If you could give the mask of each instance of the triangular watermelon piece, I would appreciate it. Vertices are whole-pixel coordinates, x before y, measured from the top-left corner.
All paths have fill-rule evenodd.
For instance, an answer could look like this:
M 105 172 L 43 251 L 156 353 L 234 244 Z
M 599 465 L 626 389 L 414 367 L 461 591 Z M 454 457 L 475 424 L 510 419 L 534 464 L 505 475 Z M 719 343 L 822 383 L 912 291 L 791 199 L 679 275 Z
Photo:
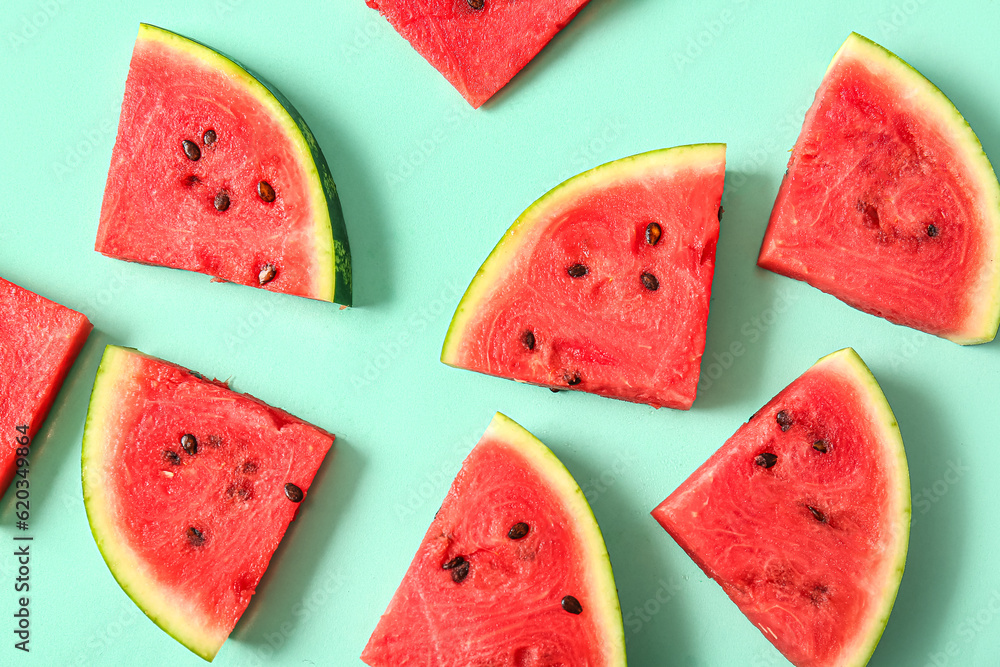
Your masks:
M 348 305 L 352 303 L 350 251 L 339 199 L 328 165 L 305 121 L 281 93 L 229 58 L 208 47 L 155 26 L 141 24 L 133 53 L 102 208 L 95 250 L 115 258 L 206 273 L 226 281 Z
M 401 583 L 362 654 L 362 660 L 373 667 L 468 667 L 472 665 L 551 665 L 599 667 L 625 666 L 625 647 L 621 614 L 610 562 L 599 527 L 580 488 L 552 452 L 518 424 L 498 413 L 458 474 Z
M 836 54 L 817 93 L 791 155 L 757 262 L 761 267 L 804 281 L 865 312 L 964 344 L 982 343 L 994 339 L 1000 319 L 1000 185 L 976 135 L 944 94 L 896 55 L 854 33 Z
M 367 5 L 383 14 L 394 28 L 432 65 L 442 73 L 447 79 L 474 108 L 478 108 L 501 88 L 519 71 L 587 4 L 588 0 L 535 0 L 531 2 L 512 2 L 508 0 L 366 0 Z
M 654 151 L 608 163 L 572 178 L 540 198 L 515 221 L 473 279 L 457 309 L 443 346 L 442 361 L 449 365 L 557 389 L 573 389 L 651 405 L 688 409 L 695 399 L 705 341 L 725 173 L 725 145 L 705 144 Z
M 854 350 L 848 348 L 824 357 L 762 408 L 674 492 L 651 513 L 707 575 L 713 578 L 773 645 L 798 667 L 864 666 L 876 646 L 890 614 L 904 568 L 909 533 L 910 497 L 906 458 L 896 421 L 874 377 Z
M 199 374 L 126 348 L 108 345 L 95 381 L 83 439 L 82 464 L 84 501 L 94 538 L 113 576 L 141 610 L 161 628 L 199 656 L 211 661 L 243 614 L 290 522 L 294 519 L 335 436 L 247 395 L 233 392 L 223 382 L 206 380 Z
M 65 378 L 93 327 L 84 315 L 53 302 L 0 278 L 0 428 L 4 429 L 3 438 L 4 446 L 0 447 L 0 497 L 4 493 L 18 469 L 17 460 L 27 453 L 28 447 L 44 421 Z

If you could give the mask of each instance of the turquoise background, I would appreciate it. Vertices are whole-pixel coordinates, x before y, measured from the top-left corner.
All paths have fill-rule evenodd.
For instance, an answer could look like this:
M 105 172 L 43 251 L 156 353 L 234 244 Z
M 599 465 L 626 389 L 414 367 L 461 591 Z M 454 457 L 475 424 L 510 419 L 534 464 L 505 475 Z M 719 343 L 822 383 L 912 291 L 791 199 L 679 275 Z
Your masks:
M 853 29 L 899 53 L 952 97 L 995 160 L 1000 158 L 999 6 L 996 1 L 844 0 L 837 2 L 595 0 L 495 99 L 476 112 L 362 0 L 324 2 L 6 0 L 0 21 L 0 275 L 87 314 L 96 327 L 32 450 L 32 650 L 28 657 L 13 649 L 13 496 L 0 502 L 0 663 L 44 665 L 203 664 L 144 617 L 112 579 L 90 535 L 81 496 L 79 454 L 89 391 L 105 344 L 125 344 L 217 377 L 338 434 L 338 452 L 327 462 L 245 616 L 215 661 L 219 665 L 291 664 L 354 665 L 461 463 L 497 409 L 509 414 L 554 449 L 584 488 L 603 530 L 617 574 L 631 665 L 779 665 L 788 664 L 647 514 L 761 405 L 822 355 L 851 344 L 871 366 L 896 413 L 908 451 L 914 500 L 910 553 L 897 604 L 871 665 L 1000 665 L 1000 574 L 996 565 L 1000 350 L 997 343 L 966 348 L 862 314 L 805 285 L 755 268 L 755 257 L 787 157 L 813 93 L 835 51 Z M 612 159 L 657 147 L 720 140 L 729 144 L 725 208 L 700 396 L 691 412 L 663 411 L 573 392 L 560 394 L 448 368 L 437 361 L 444 333 L 462 291 L 500 235 L 527 205 L 565 177 Z M 295 103 L 319 139 L 339 187 L 353 251 L 355 302 L 353 310 L 212 281 L 204 275 L 117 262 L 92 251 L 131 50 L 139 21 L 151 22 L 215 46 L 263 74 Z

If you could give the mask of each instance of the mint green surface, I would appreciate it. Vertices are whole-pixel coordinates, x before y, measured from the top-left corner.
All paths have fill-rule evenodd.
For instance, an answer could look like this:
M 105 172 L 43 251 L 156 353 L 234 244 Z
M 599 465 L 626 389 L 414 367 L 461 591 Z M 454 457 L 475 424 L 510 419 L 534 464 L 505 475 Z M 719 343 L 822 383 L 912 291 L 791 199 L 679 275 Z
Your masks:
M 97 326 L 36 441 L 31 460 L 31 654 L 13 649 L 14 497 L 0 501 L 0 628 L 0 665 L 196 665 L 204 663 L 149 622 L 116 585 L 90 536 L 81 496 L 80 443 L 89 393 L 104 344 L 128 345 L 214 376 L 338 434 L 337 445 L 240 624 L 214 661 L 219 665 L 354 665 L 463 459 L 499 409 L 525 426 L 562 458 L 591 501 L 616 570 L 631 665 L 783 665 L 785 661 L 647 514 L 758 408 L 819 357 L 850 344 L 875 372 L 900 423 L 912 477 L 914 517 L 908 562 L 896 606 L 871 665 L 996 665 L 1000 651 L 1000 534 L 997 516 L 1000 349 L 996 343 L 966 348 L 859 313 L 815 289 L 755 268 L 755 256 L 790 148 L 826 66 L 850 31 L 858 31 L 899 54 L 939 86 L 964 113 L 994 161 L 1000 160 L 999 4 L 991 1 L 845 0 L 838 2 L 595 0 L 509 86 L 476 112 L 363 1 L 89 2 L 66 0 L 7 0 L 0 16 L 0 133 L 3 204 L 0 208 L 0 275 L 87 314 Z M 565 177 L 618 157 L 665 146 L 718 141 L 728 143 L 727 188 L 701 394 L 691 412 L 663 411 L 577 393 L 556 393 L 448 368 L 437 360 L 451 314 L 472 275 L 509 225 L 531 202 Z M 113 261 L 92 251 L 130 54 L 140 20 L 155 23 L 213 46 L 260 72 L 298 107 L 324 149 L 340 191 L 353 254 L 355 309 L 210 282 L 204 275 Z M 10 443 L 14 425 L 3 424 L 0 436 Z

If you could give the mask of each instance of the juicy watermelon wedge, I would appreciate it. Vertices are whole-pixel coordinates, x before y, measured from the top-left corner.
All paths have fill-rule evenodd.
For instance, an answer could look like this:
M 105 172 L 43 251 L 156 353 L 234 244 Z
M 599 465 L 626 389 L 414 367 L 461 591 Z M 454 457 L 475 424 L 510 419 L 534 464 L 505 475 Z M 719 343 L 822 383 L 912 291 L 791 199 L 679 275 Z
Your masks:
M 394 28 L 432 65 L 441 72 L 473 108 L 478 108 L 501 88 L 519 71 L 587 4 L 588 0 L 535 0 L 531 2 L 510 2 L 506 0 L 366 0 L 367 5 L 383 14 Z
M 53 302 L 0 278 L 0 426 L 3 430 L 3 445 L 0 449 L 0 497 L 5 492 L 17 470 L 18 449 L 29 446 L 23 442 L 32 440 L 43 423 L 64 380 L 93 327 L 84 315 Z
M 82 467 L 84 500 L 93 535 L 106 563 L 121 587 L 156 624 L 200 657 L 211 661 L 245 610 L 284 533 L 294 517 L 335 437 L 253 397 L 232 392 L 223 382 L 211 381 L 183 368 L 121 347 L 107 346 L 95 383 L 83 438 Z
M 608 163 L 572 178 L 540 198 L 515 221 L 474 277 L 455 313 L 443 347 L 442 362 L 453 366 L 557 389 L 573 389 L 651 405 L 688 409 L 695 399 L 705 341 L 725 173 L 725 145 L 705 144 L 654 151 Z
M 517 423 L 498 413 L 458 474 L 395 595 L 364 650 L 362 660 L 373 667 L 508 665 L 624 666 L 626 662 L 623 627 L 615 583 L 602 535 L 582 491 L 553 453 Z
M 807 114 L 778 195 L 758 259 L 759 266 L 804 281 L 858 309 L 963 344 L 983 343 L 995 338 L 1000 317 L 1000 184 L 975 134 L 945 95 L 897 56 L 859 35 L 852 34 L 835 56 Z
M 351 305 L 351 263 L 347 237 L 337 191 L 325 159 L 306 123 L 285 97 L 234 61 L 208 47 L 165 30 L 142 23 L 134 49 L 102 207 L 96 249 L 109 257 L 206 273 L 222 280 L 317 299 Z
M 850 347 L 822 358 L 750 419 L 705 463 L 651 513 L 707 575 L 713 578 L 773 645 L 798 667 L 854 666 L 866 664 L 880 638 L 894 602 L 905 564 L 911 511 L 907 462 L 896 421 L 877 383 L 859 356 Z

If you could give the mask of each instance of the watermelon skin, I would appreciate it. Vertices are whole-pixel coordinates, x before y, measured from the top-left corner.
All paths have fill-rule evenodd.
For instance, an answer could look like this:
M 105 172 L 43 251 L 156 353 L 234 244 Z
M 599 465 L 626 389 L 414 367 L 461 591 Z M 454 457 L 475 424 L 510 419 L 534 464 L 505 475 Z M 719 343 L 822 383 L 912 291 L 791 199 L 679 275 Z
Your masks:
M 588 0 L 548 0 L 525 3 L 513 0 L 485 0 L 482 9 L 474 9 L 468 0 L 365 0 L 368 6 L 379 11 L 404 38 L 457 89 L 473 108 L 478 108 L 497 92 L 541 50 L 587 4 Z
M 93 328 L 87 317 L 0 278 L 0 424 L 7 432 L 2 434 L 4 445 L 0 450 L 0 497 L 7 490 L 17 470 L 17 438 L 25 436 L 32 440 L 42 425 L 65 378 Z M 27 426 L 26 433 L 15 429 L 19 426 Z
M 211 661 L 245 610 L 287 528 L 302 505 L 287 496 L 284 485 L 292 482 L 305 496 L 335 436 L 245 394 L 237 394 L 221 382 L 208 380 L 179 366 L 124 348 L 108 345 L 97 374 L 83 438 L 82 471 L 84 500 L 94 539 L 115 579 L 145 614 L 170 635 L 205 660 Z M 179 443 L 185 434 L 196 436 L 197 451 L 190 455 Z M 192 540 L 191 527 L 200 532 Z
M 230 282 L 347 305 L 353 303 L 350 250 L 338 193 L 324 155 L 301 115 L 281 93 L 241 65 L 205 45 L 152 25 L 141 24 L 133 53 L 106 187 L 95 250 L 114 258 L 205 273 Z M 266 202 L 258 192 L 261 180 L 274 187 L 274 201 Z M 201 156 L 191 161 L 182 147 L 185 140 L 194 142 Z M 228 209 L 216 210 L 216 196 L 224 190 L 229 198 Z M 262 284 L 261 273 L 267 264 L 275 268 L 274 278 Z M 210 146 L 203 139 L 206 130 L 215 131 L 217 138 Z
M 772 644 L 798 667 L 857 666 L 866 664 L 876 646 L 890 614 L 904 569 L 911 511 L 907 461 L 896 421 L 874 377 L 854 350 L 848 348 L 824 357 L 762 408 L 655 510 L 651 513 L 707 575 L 714 579 Z M 778 456 L 770 468 L 757 463 L 757 456 L 768 453 Z M 778 413 L 784 411 L 793 420 L 784 431 Z M 821 440 L 828 451 L 821 453 L 813 444 Z
M 852 34 L 835 56 L 807 114 L 774 206 L 758 260 L 759 266 L 808 283 L 865 312 L 964 344 L 986 343 L 995 337 L 1000 317 L 1000 185 L 976 135 L 945 95 L 897 56 L 857 34 Z
M 426 534 L 404 578 L 360 658 L 371 667 L 411 667 L 431 665 L 438 667 L 561 665 L 577 667 L 624 666 L 626 661 L 622 619 L 610 561 L 598 526 L 580 488 L 551 451 L 516 423 L 499 413 L 463 465 Z M 458 583 L 444 565 L 459 555 L 468 560 L 468 575 Z M 582 604 L 579 616 L 564 610 L 560 600 L 571 594 Z M 514 541 L 507 532 L 521 521 L 530 525 L 526 536 Z
M 705 341 L 725 176 L 725 145 L 704 144 L 653 151 L 611 162 L 567 180 L 534 203 L 513 224 L 476 274 L 456 311 L 443 346 L 441 361 L 456 367 L 558 389 L 573 389 L 650 405 L 689 409 L 695 399 Z M 655 220 L 663 232 L 655 246 L 645 241 L 646 227 Z M 587 275 L 573 279 L 567 269 L 580 262 L 588 267 Z M 657 278 L 659 288 L 650 291 L 641 280 L 643 272 Z M 528 350 L 522 339 L 531 330 L 535 347 Z

